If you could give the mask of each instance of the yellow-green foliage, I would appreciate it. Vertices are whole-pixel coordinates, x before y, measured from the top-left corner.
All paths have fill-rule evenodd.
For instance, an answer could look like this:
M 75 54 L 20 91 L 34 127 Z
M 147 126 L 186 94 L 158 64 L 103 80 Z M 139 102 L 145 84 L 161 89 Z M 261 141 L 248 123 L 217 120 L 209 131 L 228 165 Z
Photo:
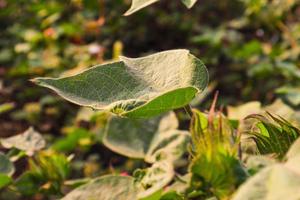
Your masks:
M 258 120 L 249 132 L 255 142 L 257 146 L 258 152 L 263 155 L 267 154 L 271 154 L 280 159 L 284 158 L 285 155 L 292 144 L 300 135 L 300 130 L 289 122 L 279 116 L 274 116 L 268 112 L 266 116 L 256 114 L 246 117 Z
M 239 144 L 239 137 L 230 126 L 229 122 L 223 115 L 219 114 L 215 116 L 213 112 L 210 113 L 208 117 L 202 113 L 194 109 L 194 114 L 191 125 L 192 143 L 191 151 L 192 159 L 190 167 L 190 171 L 192 174 L 192 178 L 190 188 L 190 195 L 197 194 L 201 191 L 207 196 L 215 196 L 221 199 L 227 199 L 238 185 L 246 178 L 246 173 L 243 169 L 238 158 Z

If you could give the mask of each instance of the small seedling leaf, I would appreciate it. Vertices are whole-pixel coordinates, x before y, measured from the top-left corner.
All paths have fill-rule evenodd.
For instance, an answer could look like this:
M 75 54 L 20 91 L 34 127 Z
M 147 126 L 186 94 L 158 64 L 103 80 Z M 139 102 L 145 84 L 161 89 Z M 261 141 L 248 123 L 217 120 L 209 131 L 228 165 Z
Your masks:
M 36 131 L 31 127 L 28 129 L 23 133 L 18 135 L 3 139 L 1 139 L 1 144 L 4 148 L 11 149 L 9 148 L 14 148 L 25 151 L 27 155 L 32 156 L 34 153 L 35 152 L 44 148 L 46 144 L 46 143 L 43 137 Z

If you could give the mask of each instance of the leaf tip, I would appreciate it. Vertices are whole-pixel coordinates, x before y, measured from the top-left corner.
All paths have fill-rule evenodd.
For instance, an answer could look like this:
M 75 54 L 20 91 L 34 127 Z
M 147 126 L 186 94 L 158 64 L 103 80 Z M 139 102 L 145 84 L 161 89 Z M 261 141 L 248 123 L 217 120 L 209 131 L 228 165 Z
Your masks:
M 40 78 L 31 78 L 33 79 L 29 79 L 29 81 L 35 84 L 40 84 L 41 83 Z
M 133 13 L 129 10 L 128 10 L 122 15 L 126 17 L 132 14 Z
M 182 0 L 182 3 L 189 9 L 190 9 L 194 6 L 197 1 L 198 0 Z
M 37 85 L 44 86 L 47 82 L 47 78 L 32 78 L 34 79 L 30 79 L 29 81 Z

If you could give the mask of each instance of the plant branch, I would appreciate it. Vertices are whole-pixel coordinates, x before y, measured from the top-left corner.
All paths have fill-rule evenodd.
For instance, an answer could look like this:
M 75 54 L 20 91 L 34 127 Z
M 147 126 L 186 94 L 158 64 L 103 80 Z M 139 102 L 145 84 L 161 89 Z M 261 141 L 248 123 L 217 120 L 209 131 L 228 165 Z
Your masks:
M 188 114 L 191 119 L 193 115 L 193 112 L 190 104 L 187 105 L 183 107 L 186 113 Z

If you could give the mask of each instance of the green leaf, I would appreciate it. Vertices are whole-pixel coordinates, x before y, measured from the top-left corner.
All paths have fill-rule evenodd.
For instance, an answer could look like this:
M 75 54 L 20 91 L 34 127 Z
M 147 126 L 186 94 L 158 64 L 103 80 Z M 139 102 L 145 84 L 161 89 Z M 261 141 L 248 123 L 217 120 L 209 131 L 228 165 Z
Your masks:
M 60 139 L 55 142 L 51 147 L 53 149 L 57 151 L 68 152 L 72 151 L 73 150 L 77 147 L 80 146 L 80 141 L 86 139 L 91 139 L 92 137 L 92 133 L 91 133 L 85 129 L 81 128 L 77 128 L 75 129 L 69 133 L 68 134 L 67 136 Z
M 277 164 L 277 165 L 265 168 L 261 171 L 252 177 L 241 186 L 236 193 L 233 199 L 234 200 L 277 200 L 287 199 L 292 200 L 296 200 L 300 199 L 300 195 L 299 191 L 300 185 L 300 175 L 292 170 L 289 169 L 285 166 L 281 164 Z
M 160 0 L 132 0 L 132 3 L 130 9 L 126 11 L 127 12 L 123 15 L 127 16 L 130 15 L 143 8 L 149 5 L 159 1 Z
M 269 163 L 269 166 L 264 168 L 249 179 L 239 188 L 234 197 L 233 200 L 268 200 L 270 199 L 275 200 L 288 199 L 295 200 L 300 199 L 300 195 L 299 191 L 300 185 L 300 170 L 299 138 L 292 146 L 286 155 L 287 161 L 286 163 L 275 164 Z
M 174 191 L 171 191 L 163 195 L 160 199 L 161 200 L 183 200 L 185 199 Z
M 208 73 L 206 68 L 202 62 L 186 50 L 174 50 L 166 51 L 139 58 L 132 58 L 120 57 L 121 61 L 96 66 L 91 68 L 76 75 L 63 78 L 36 78 L 33 81 L 42 86 L 50 88 L 66 99 L 79 105 L 91 107 L 96 109 L 109 111 L 120 116 L 135 118 L 148 118 L 162 113 L 171 110 L 185 106 L 194 98 L 197 93 L 201 92 L 206 88 L 208 81 Z
M 39 174 L 43 177 L 45 181 L 50 181 L 60 183 L 64 181 L 69 175 L 71 171 L 70 161 L 70 157 L 66 157 L 66 155 L 52 151 L 43 151 L 38 153 L 34 160 L 32 159 L 30 163 L 30 166 L 33 172 L 35 172 Z
M 248 134 L 252 135 L 255 142 L 258 150 L 260 154 L 276 154 L 277 158 L 282 159 L 285 155 L 294 141 L 300 136 L 300 130 L 284 119 L 280 117 L 276 117 L 268 113 L 268 118 L 262 115 L 251 115 L 246 118 L 253 118 L 259 121 L 254 125 L 258 128 L 259 132 L 253 131 Z
M 46 144 L 46 143 L 43 137 L 31 127 L 23 133 L 22 134 L 3 139 L 1 139 L 1 145 L 5 148 L 17 148 L 17 149 L 25 151 L 27 155 L 32 156 L 34 153 L 35 152 L 44 148 Z
M 147 6 L 159 1 L 160 0 L 132 0 L 132 3 L 130 9 L 123 15 L 127 16 L 132 14 L 136 12 L 137 11 L 138 11 Z M 190 8 L 198 1 L 196 0 L 181 0 L 184 5 L 188 8 Z
M 161 160 L 163 161 L 156 162 L 149 168 L 141 170 L 136 170 L 134 174 L 136 178 L 137 185 L 139 186 L 139 190 L 138 197 L 141 198 L 145 198 L 150 196 L 154 194 L 166 186 L 173 178 L 174 174 L 174 170 L 173 165 L 171 162 L 165 160 Z
M 144 198 L 139 198 L 139 200 L 160 200 L 163 192 L 163 189 L 162 189 L 160 190 L 159 190 L 156 192 L 152 194 L 151 195 Z
M 134 184 L 134 180 L 132 177 L 122 176 L 111 175 L 107 175 L 96 179 L 75 189 L 65 196 L 62 200 L 94 200 L 98 199 L 105 200 L 137 200 L 137 189 Z
M 103 139 L 103 143 L 112 150 L 120 154 L 130 157 L 144 159 L 148 162 L 153 163 L 160 157 L 164 157 L 170 160 L 178 159 L 186 149 L 189 139 L 189 135 L 187 131 L 177 130 L 178 124 L 175 114 L 172 112 L 163 117 L 158 117 L 147 120 L 126 119 L 122 118 L 112 117 L 107 125 Z
M 0 189 L 1 189 L 13 182 L 12 178 L 5 174 L 0 173 Z
M 63 184 L 72 188 L 76 188 L 89 182 L 93 179 L 90 178 L 81 178 L 77 179 L 73 179 L 65 181 L 64 182 Z
M 198 1 L 196 0 L 181 0 L 184 5 L 188 8 L 194 7 L 192 6 Z
M 127 176 L 123 176 L 109 175 L 97 178 L 75 189 L 65 196 L 62 200 L 68 200 L 95 199 L 108 200 L 123 199 L 121 200 L 148 199 L 157 198 L 160 194 L 162 189 L 171 181 L 174 175 L 174 171 L 172 163 L 165 160 L 154 163 L 150 168 L 135 171 L 135 179 Z
M 19 193 L 23 194 L 21 195 L 29 196 L 33 195 L 39 192 L 40 187 L 44 182 L 43 178 L 36 173 L 31 171 L 27 171 L 21 175 L 16 181 L 14 185 Z
M 11 110 L 15 107 L 15 104 L 13 103 L 2 103 L 4 104 L 0 104 L 0 115 Z
M 43 192 L 49 194 L 54 194 L 56 195 L 61 193 L 62 186 L 66 179 L 69 175 L 71 171 L 70 161 L 70 157 L 66 157 L 64 154 L 56 153 L 53 151 L 42 151 L 33 157 L 29 159 L 29 169 L 18 178 L 15 184 L 17 191 L 26 196 L 30 196 L 35 194 L 39 192 Z
M 6 155 L 0 152 L 0 174 L 11 175 L 14 173 L 15 169 L 13 164 Z

